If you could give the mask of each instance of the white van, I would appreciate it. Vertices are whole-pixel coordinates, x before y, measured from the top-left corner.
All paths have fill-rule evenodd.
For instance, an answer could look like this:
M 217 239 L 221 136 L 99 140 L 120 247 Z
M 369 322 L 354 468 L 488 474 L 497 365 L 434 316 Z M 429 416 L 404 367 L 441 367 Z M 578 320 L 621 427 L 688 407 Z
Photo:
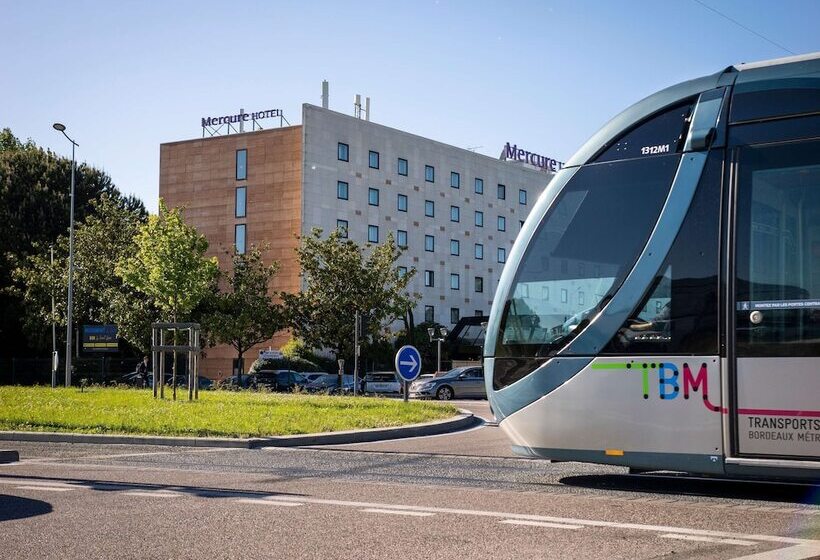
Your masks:
M 390 393 L 399 394 L 402 390 L 402 384 L 396 373 L 391 371 L 385 371 L 381 372 L 370 372 L 365 375 L 364 386 L 364 393 L 388 394 Z

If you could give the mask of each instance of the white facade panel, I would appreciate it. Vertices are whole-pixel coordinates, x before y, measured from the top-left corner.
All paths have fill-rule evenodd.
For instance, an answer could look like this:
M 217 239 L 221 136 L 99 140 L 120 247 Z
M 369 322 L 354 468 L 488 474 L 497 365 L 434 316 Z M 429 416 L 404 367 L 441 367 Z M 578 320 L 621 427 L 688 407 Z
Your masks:
M 336 228 L 337 219 L 349 222 L 349 237 L 359 243 L 367 242 L 369 225 L 378 226 L 380 243 L 390 232 L 407 231 L 408 247 L 398 264 L 418 270 L 408 289 L 422 295 L 413 314 L 416 324 L 424 320 L 426 306 L 433 306 L 435 321 L 451 327 L 451 309 L 458 309 L 461 317 L 482 313 L 488 315 L 503 265 L 497 262 L 498 248 L 504 248 L 508 255 L 519 230 L 534 202 L 551 178 L 551 174 L 514 162 L 503 161 L 305 103 L 303 107 L 303 235 L 316 226 L 328 231 Z M 336 155 L 339 142 L 349 145 L 349 161 L 340 161 Z M 337 199 L 337 181 L 348 182 L 348 200 Z M 379 206 L 372 206 L 367 201 L 370 187 L 379 190 Z M 424 287 L 424 270 L 434 271 L 435 287 Z M 379 169 L 369 168 L 369 154 L 371 150 L 379 153 Z M 425 252 L 425 235 L 435 236 L 435 252 Z M 435 217 L 425 217 L 425 204 L 427 200 L 435 202 Z M 407 159 L 408 175 L 398 175 L 398 158 Z M 398 194 L 407 195 L 407 212 L 398 211 Z M 483 244 L 484 258 L 479 260 L 474 257 L 474 243 Z M 434 166 L 435 182 L 425 181 L 426 165 Z M 451 171 L 460 174 L 460 188 L 451 188 Z M 475 178 L 483 178 L 484 194 L 474 193 Z M 450 240 L 459 240 L 460 255 L 451 255 Z M 475 227 L 475 211 L 483 212 L 484 227 Z M 451 289 L 450 274 L 459 274 L 459 290 Z M 451 221 L 451 206 L 459 207 L 460 222 Z M 497 184 L 506 185 L 506 198 L 500 201 L 497 192 Z M 506 218 L 506 231 L 497 231 L 498 215 Z M 475 292 L 475 277 L 483 277 L 483 293 Z M 519 204 L 519 189 L 527 190 L 527 205 Z

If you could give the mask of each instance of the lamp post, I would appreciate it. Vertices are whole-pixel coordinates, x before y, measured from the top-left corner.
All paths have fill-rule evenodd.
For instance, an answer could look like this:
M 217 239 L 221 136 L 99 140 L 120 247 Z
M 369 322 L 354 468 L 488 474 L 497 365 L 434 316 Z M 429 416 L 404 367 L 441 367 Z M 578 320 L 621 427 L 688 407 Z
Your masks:
M 431 342 L 437 342 L 437 367 L 436 372 L 441 371 L 441 344 L 445 339 L 448 333 L 447 329 L 444 327 L 437 328 L 429 327 L 427 331 Z M 441 336 L 436 337 L 437 334 Z
M 67 320 L 66 353 L 65 382 L 66 387 L 71 387 L 72 365 L 72 326 L 73 292 L 74 252 L 74 218 L 75 196 L 75 149 L 79 145 L 65 133 L 66 127 L 62 123 L 54 122 L 53 128 L 61 133 L 68 139 L 72 146 L 72 154 L 70 204 L 69 254 L 68 288 L 67 305 Z

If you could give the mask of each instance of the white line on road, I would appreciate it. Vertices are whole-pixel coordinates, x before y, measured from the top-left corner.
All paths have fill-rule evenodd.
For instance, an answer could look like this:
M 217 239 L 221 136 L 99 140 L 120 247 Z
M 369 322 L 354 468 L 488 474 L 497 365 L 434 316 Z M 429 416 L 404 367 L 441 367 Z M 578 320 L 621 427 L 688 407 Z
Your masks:
M 561 529 L 569 529 L 574 530 L 584 528 L 580 525 L 575 525 L 556 523 L 534 521 L 530 521 L 515 519 L 506 519 L 499 522 L 505 524 L 552 528 Z
M 276 506 L 295 507 L 305 505 L 302 503 L 273 500 L 265 498 L 241 498 L 234 501 L 238 502 L 236 503 L 253 504 L 272 505 Z
M 26 485 L 24 486 L 17 486 L 16 489 L 29 490 L 40 490 L 60 492 L 64 492 L 73 490 L 73 488 L 61 486 L 30 485 Z
M 760 544 L 753 541 L 737 539 L 723 539 L 690 535 L 672 534 L 659 535 L 664 538 L 683 540 L 701 542 L 705 542 L 721 544 L 729 544 L 747 546 L 752 546 L 758 544 Z
M 123 494 L 130 496 L 154 497 L 169 498 L 178 497 L 182 495 L 174 492 L 162 491 L 128 491 Z
M 435 515 L 434 513 L 426 512 L 407 511 L 399 510 L 388 509 L 372 508 L 368 508 L 360 511 L 371 513 L 380 513 L 385 514 L 400 515 L 422 517 L 431 516 Z

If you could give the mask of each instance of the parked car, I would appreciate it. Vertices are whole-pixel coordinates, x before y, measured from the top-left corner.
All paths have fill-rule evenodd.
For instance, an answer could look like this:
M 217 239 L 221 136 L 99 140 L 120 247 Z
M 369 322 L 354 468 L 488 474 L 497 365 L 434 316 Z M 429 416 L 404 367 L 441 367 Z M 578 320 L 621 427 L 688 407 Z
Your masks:
M 384 371 L 382 372 L 370 372 L 365 375 L 363 389 L 365 393 L 387 394 L 394 393 L 402 393 L 402 384 L 396 373 L 391 371 Z
M 301 374 L 292 370 L 260 370 L 254 374 L 254 378 L 251 382 L 251 386 L 257 388 L 267 388 L 273 391 L 285 392 L 289 392 L 295 389 L 301 389 L 305 387 L 307 383 L 307 379 Z
M 305 389 L 310 392 L 320 392 L 333 393 L 338 392 L 339 386 L 339 378 L 338 374 L 324 374 L 305 385 Z M 353 384 L 353 375 L 343 375 L 343 383 L 342 392 L 344 392 L 344 388 L 349 385 L 351 391 L 352 390 Z
M 409 397 L 418 398 L 436 398 L 440 400 L 450 400 L 454 398 L 486 398 L 486 390 L 484 382 L 484 375 L 482 367 L 469 366 L 456 368 L 439 377 L 416 380 L 409 386 Z
M 308 383 L 313 382 L 327 375 L 332 375 L 325 372 L 300 372 L 306 379 Z

